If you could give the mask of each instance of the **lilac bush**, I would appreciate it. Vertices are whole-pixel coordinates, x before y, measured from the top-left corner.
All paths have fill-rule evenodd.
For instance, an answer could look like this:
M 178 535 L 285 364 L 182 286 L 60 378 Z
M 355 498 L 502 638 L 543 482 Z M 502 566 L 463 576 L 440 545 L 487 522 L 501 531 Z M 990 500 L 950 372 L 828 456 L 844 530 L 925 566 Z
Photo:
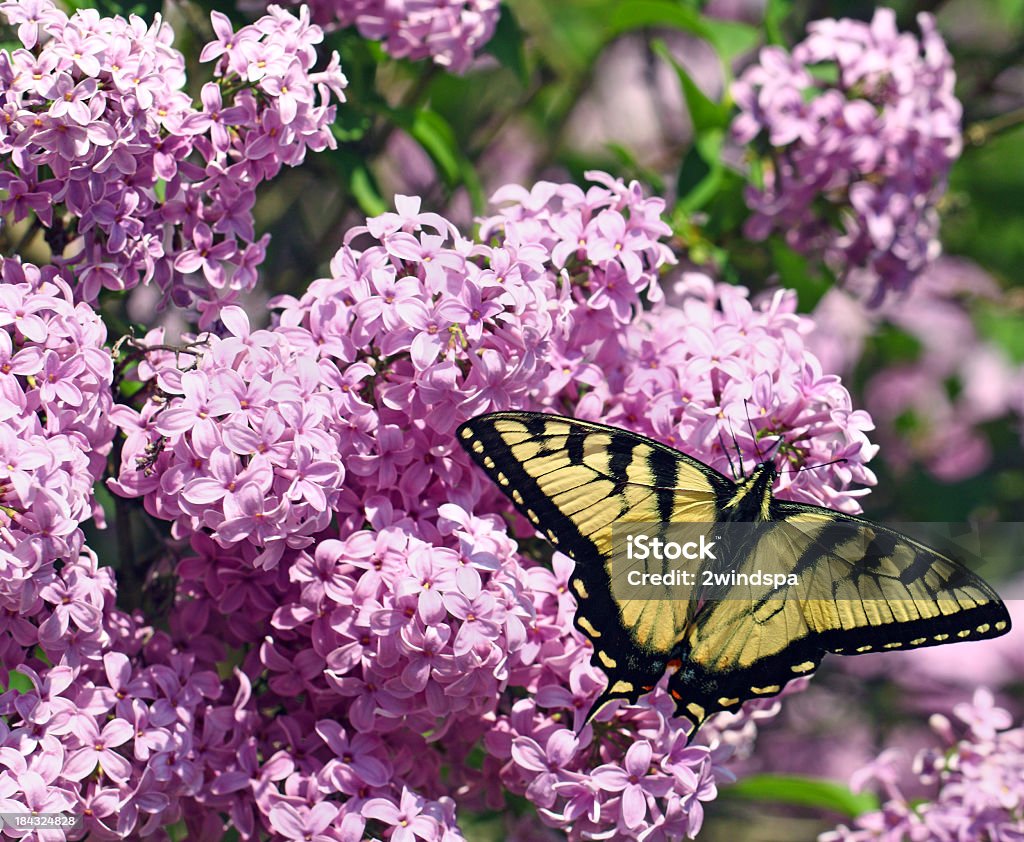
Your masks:
M 798 339 L 805 326 L 785 296 L 752 307 L 744 294 L 691 276 L 678 307 L 655 303 L 658 320 L 638 318 L 643 300 L 661 302 L 656 270 L 669 261 L 660 201 L 596 172 L 590 189 L 550 183 L 498 191 L 499 212 L 481 222 L 479 241 L 466 240 L 449 222 L 400 196 L 397 209 L 350 231 L 328 277 L 314 282 L 304 296 L 280 298 L 275 326 L 253 331 L 240 308 L 223 309 L 224 335 L 202 334 L 177 353 L 168 351 L 158 331 L 136 343 L 146 401 L 136 409 L 120 406 L 113 419 L 126 431 L 116 492 L 143 498 L 148 512 L 173 523 L 173 536 L 190 542 L 192 553 L 179 562 L 179 599 L 170 621 L 178 639 L 244 650 L 250 685 L 266 676 L 254 704 L 281 712 L 271 732 L 251 736 L 260 745 L 283 727 L 306 747 L 278 785 L 262 789 L 254 809 L 274 829 L 367 822 L 428 829 L 454 823 L 448 798 L 458 791 L 462 809 L 494 802 L 503 787 L 533 800 L 543 821 L 567 829 L 573 838 L 611 828 L 624 838 L 696 834 L 727 756 L 750 745 L 754 720 L 778 708 L 770 701 L 706 729 L 714 746 L 691 745 L 663 687 L 649 704 L 608 709 L 577 733 L 605 678 L 589 664 L 591 648 L 571 626 L 570 561 L 557 554 L 553 571 L 523 557 L 495 513 L 508 510 L 494 488 L 472 468 L 452 438 L 455 426 L 471 414 L 516 406 L 614 412 L 638 426 L 615 397 L 622 391 L 636 413 L 650 400 L 662 438 L 687 435 L 706 458 L 724 461 L 715 432 L 737 423 L 751 401 L 764 444 L 740 438 L 748 455 L 788 434 L 802 446 L 783 445 L 794 465 L 825 454 L 846 454 L 851 471 L 791 483 L 792 495 L 857 508 L 850 481 L 870 481 L 866 417 L 850 411 L 849 396 L 835 378 L 826 378 Z M 243 783 L 262 771 L 237 762 L 221 772 L 214 790 L 195 797 L 208 807 L 250 817 L 253 805 Z M 294 791 L 347 798 L 332 815 L 283 811 Z M 656 324 L 683 338 L 657 375 L 648 357 Z M 706 352 L 712 331 L 756 336 L 712 360 Z M 709 374 L 716 388 L 695 394 L 683 389 L 689 366 Z M 754 373 L 769 365 L 780 373 L 762 384 Z
M 246 839 L 261 829 L 283 839 L 328 831 L 339 839 L 399 827 L 425 838 L 458 838 L 454 794 L 463 810 L 495 802 L 504 787 L 535 803 L 541 820 L 578 836 L 611 828 L 623 838 L 694 835 L 731 754 L 748 750 L 754 721 L 778 708 L 774 700 L 707 726 L 703 743 L 691 745 L 663 687 L 641 705 L 610 707 L 583 729 L 581 718 L 605 680 L 589 663 L 590 644 L 573 630 L 568 559 L 558 555 L 552 571 L 523 556 L 495 513 L 507 508 L 455 447 L 453 427 L 470 414 L 515 405 L 568 408 L 616 402 L 595 366 L 612 360 L 635 409 L 646 398 L 693 408 L 672 421 L 678 434 L 719 406 L 735 419 L 754 388 L 739 360 L 703 358 L 703 330 L 794 331 L 784 347 L 810 389 L 800 402 L 779 384 L 758 393 L 758 423 L 773 436 L 787 430 L 849 454 L 853 465 L 872 453 L 841 386 L 816 374 L 816 363 L 798 343 L 800 320 L 777 298 L 755 307 L 705 278 L 690 278 L 678 314 L 694 335 L 667 364 L 656 391 L 642 351 L 653 323 L 639 318 L 641 295 L 658 302 L 657 269 L 668 261 L 660 201 L 644 198 L 638 188 L 596 174 L 593 188 L 552 184 L 500 191 L 503 208 L 482 223 L 482 241 L 471 241 L 411 199 L 350 233 L 331 270 L 300 299 L 280 298 L 275 326 L 254 331 L 240 308 L 224 307 L 222 335 L 204 333 L 173 351 L 159 330 L 130 342 L 118 375 L 142 382 L 136 405 L 109 406 L 113 373 L 109 356 L 95 387 L 109 419 L 124 431 L 116 493 L 142 497 L 151 515 L 172 522 L 172 537 L 191 546 L 175 564 L 180 585 L 167 632 L 155 632 L 114 609 L 114 578 L 81 543 L 81 532 L 61 545 L 62 565 L 30 569 L 25 577 L 38 596 L 28 612 L 8 622 L 6 661 L 31 679 L 31 689 L 11 689 L 3 698 L 12 733 L 35 735 L 7 772 L 10 793 L 86 809 L 91 832 L 146 835 L 179 819 L 199 835 L 215 836 L 226 814 Z M 46 313 L 27 280 L 11 308 L 9 377 L 24 388 L 46 367 L 46 353 L 30 350 Z M 683 395 L 675 369 L 700 364 L 727 388 L 716 394 Z M 793 492 L 842 503 L 844 479 L 835 477 Z M 232 650 L 243 654 L 233 678 L 222 680 L 216 670 Z M 39 400 L 82 402 L 74 392 L 38 390 Z M 8 277 L 52 275 L 11 262 Z M 677 309 L 657 304 L 666 320 Z
M 0 813 L 67 812 L 83 816 L 78 829 L 32 833 L 25 839 L 207 839 L 429 842 L 461 841 L 465 815 L 531 805 L 509 828 L 510 838 L 676 840 L 697 835 L 707 805 L 751 753 L 761 724 L 776 717 L 783 697 L 757 700 L 711 719 L 695 737 L 662 682 L 632 706 L 618 700 L 584 722 L 607 680 L 590 662 L 593 645 L 573 628 L 572 561 L 560 553 L 541 563 L 532 531 L 453 439 L 458 423 L 483 412 L 521 407 L 603 420 L 658 438 L 737 476 L 770 455 L 781 465 L 778 494 L 855 513 L 873 478 L 872 419 L 813 350 L 814 320 L 799 313 L 791 290 L 758 294 L 676 265 L 665 201 L 605 172 L 586 172 L 587 186 L 546 181 L 498 189 L 471 236 L 411 195 L 346 232 L 324 278 L 271 301 L 267 328 L 241 305 L 257 284 L 269 237 L 257 235 L 252 211 L 259 186 L 335 143 L 332 125 L 347 85 L 336 53 L 317 68 L 326 24 L 353 24 L 392 54 L 464 71 L 494 30 L 499 5 L 491 0 L 319 3 L 292 12 L 276 6 L 237 31 L 220 11 L 199 57 L 211 75 L 193 103 L 170 26 L 81 9 L 68 16 L 48 0 L 11 0 L 0 7 L 22 46 L 0 54 L 0 211 L 17 240 L 44 253 L 37 261 L 0 257 Z M 865 137 L 924 120 L 897 154 L 922 156 L 909 217 L 850 224 L 825 247 L 873 270 L 883 288 L 901 288 L 931 250 L 931 203 L 958 139 L 946 52 L 925 20 L 925 55 L 881 13 L 870 28 L 821 21 L 793 55 L 798 82 L 808 62 L 837 61 L 843 82 L 822 87 L 798 137 L 769 133 L 787 161 L 834 161 L 832 147 L 797 149 L 826 125 L 879 108 L 878 124 L 839 144 L 862 168 L 848 185 L 817 185 L 843 208 L 881 202 L 891 216 L 902 199 L 864 194 L 892 162 L 888 136 L 867 156 Z M 1012 827 L 1020 804 L 971 802 L 959 780 L 975 756 L 1005 768 L 1017 735 L 983 696 L 957 714 L 972 730 L 964 764 L 928 767 L 950 784 L 947 828 L 966 810 Z M 163 306 L 196 323 L 181 337 L 153 321 L 123 336 L 108 336 L 117 292 L 156 287 Z M 799 203 L 777 214 L 766 208 L 812 171 L 780 168 L 761 197 L 761 225 L 791 225 L 808 243 L 820 233 Z M 106 495 L 116 495 L 117 559 L 102 558 L 89 530 L 103 528 Z M 137 608 L 140 577 L 165 574 L 172 592 L 155 612 Z M 751 70 L 739 87 L 760 104 L 770 80 Z M 920 103 L 907 91 L 925 79 L 932 98 Z M 977 778 L 996 780 L 979 759 Z M 133 543 L 131 523 L 149 530 Z
M 79 524 L 103 513 L 93 496 L 93 486 L 103 475 L 117 428 L 111 423 L 113 362 L 104 346 L 107 336 L 105 324 L 89 306 L 74 303 L 72 292 L 54 269 L 5 259 L 0 260 L 0 393 L 2 397 L 0 447 L 4 467 L 0 476 L 0 600 L 9 624 L 3 643 L 2 675 L 22 662 L 13 629 L 25 629 L 25 616 L 40 616 L 52 645 L 62 646 L 70 609 L 61 609 L 48 618 L 49 604 L 62 602 L 53 591 L 56 562 L 72 552 L 80 541 Z
M 93 495 L 93 484 L 102 477 L 117 429 L 112 422 L 114 364 L 105 343 L 106 329 L 98 314 L 82 302 L 77 303 L 55 267 L 38 267 L 5 258 L 0 269 L 0 387 L 3 395 L 0 527 L 0 682 L 6 690 L 0 696 L 0 803 L 4 812 L 55 811 L 90 815 L 85 825 L 99 838 L 124 838 L 135 829 L 147 836 L 180 815 L 180 797 L 203 780 L 190 760 L 184 767 L 177 752 L 191 753 L 193 732 L 213 710 L 205 705 L 222 693 L 216 672 L 193 671 L 193 659 L 170 647 L 170 640 L 115 607 L 117 592 L 113 568 L 103 567 L 85 543 L 80 525 L 91 518 L 102 521 L 102 512 Z
M 868 287 L 871 302 L 880 303 L 889 291 L 902 291 L 939 254 L 937 201 L 945 190 L 946 177 L 961 148 L 961 106 L 953 92 L 955 78 L 951 58 L 930 14 L 918 15 L 921 38 L 897 30 L 892 9 L 877 9 L 870 24 L 849 19 L 815 21 L 808 26 L 808 37 L 788 52 L 777 45 L 761 49 L 757 63 L 745 71 L 732 89 L 740 110 L 731 127 L 736 142 L 750 146 L 750 155 L 759 162 L 759 180 L 745 195 L 753 213 L 745 229 L 748 236 L 759 239 L 781 230 L 790 246 L 806 254 L 821 254 L 839 276 L 861 275 L 857 284 Z

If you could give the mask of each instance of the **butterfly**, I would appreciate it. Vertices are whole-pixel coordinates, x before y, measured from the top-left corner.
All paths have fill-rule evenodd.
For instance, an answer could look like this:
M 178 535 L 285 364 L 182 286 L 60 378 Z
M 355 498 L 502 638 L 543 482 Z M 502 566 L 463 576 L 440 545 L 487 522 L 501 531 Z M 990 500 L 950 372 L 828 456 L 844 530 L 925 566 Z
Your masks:
M 573 624 L 593 643 L 592 663 L 604 672 L 609 682 L 588 713 L 587 721 L 609 701 L 622 698 L 633 704 L 669 671 L 668 689 L 679 715 L 689 718 L 696 728 L 717 711 L 736 711 L 746 700 L 777 695 L 790 680 L 813 673 L 827 652 L 845 655 L 921 647 L 1000 636 L 1011 628 L 1006 608 L 989 585 L 953 558 L 884 526 L 824 507 L 775 499 L 772 486 L 779 472 L 771 461 L 762 461 L 750 474 L 735 481 L 690 456 L 644 436 L 609 426 L 539 412 L 499 412 L 478 416 L 462 424 L 455 433 L 462 446 L 544 538 L 576 563 L 569 583 L 578 603 Z M 642 591 L 623 591 L 624 578 L 636 579 L 645 562 L 625 570 L 613 551 L 614 531 L 630 525 L 671 524 L 711 533 L 747 523 L 756 528 L 746 540 L 733 541 L 735 572 L 750 574 L 766 567 L 786 572 L 785 581 L 812 581 L 811 591 L 786 583 L 750 585 L 751 575 L 698 596 L 695 588 L 683 599 L 671 584 L 649 585 Z M 706 562 L 687 562 L 693 575 L 712 573 Z

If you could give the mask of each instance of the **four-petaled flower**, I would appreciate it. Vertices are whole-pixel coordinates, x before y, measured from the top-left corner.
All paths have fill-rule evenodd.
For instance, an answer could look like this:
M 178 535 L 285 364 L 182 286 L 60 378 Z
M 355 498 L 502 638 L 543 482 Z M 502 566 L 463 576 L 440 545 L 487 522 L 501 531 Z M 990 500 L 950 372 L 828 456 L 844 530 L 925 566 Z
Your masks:
M 438 821 L 433 817 L 423 812 L 424 803 L 422 798 L 403 787 L 398 805 L 384 798 L 374 798 L 367 801 L 361 808 L 362 815 L 366 818 L 381 821 L 392 828 L 390 839 L 394 842 L 414 842 L 416 837 L 428 841 L 436 838 L 438 831 Z

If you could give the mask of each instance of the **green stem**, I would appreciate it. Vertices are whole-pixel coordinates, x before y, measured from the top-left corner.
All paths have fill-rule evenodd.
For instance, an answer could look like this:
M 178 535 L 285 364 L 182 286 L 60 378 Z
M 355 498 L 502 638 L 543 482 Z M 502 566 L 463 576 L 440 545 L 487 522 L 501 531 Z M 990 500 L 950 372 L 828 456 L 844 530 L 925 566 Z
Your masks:
M 118 606 L 129 612 L 141 605 L 141 595 L 137 573 L 131 519 L 131 511 L 132 507 L 127 499 L 114 494 L 114 526 L 118 556 L 116 568 L 118 583 Z M 116 476 L 116 466 L 120 464 L 123 439 L 119 435 L 108 459 L 108 471 L 110 476 Z
M 977 147 L 983 146 L 995 136 L 1024 124 L 1024 108 L 1019 108 L 985 121 L 976 122 L 967 128 L 964 133 L 965 140 L 972 146 Z

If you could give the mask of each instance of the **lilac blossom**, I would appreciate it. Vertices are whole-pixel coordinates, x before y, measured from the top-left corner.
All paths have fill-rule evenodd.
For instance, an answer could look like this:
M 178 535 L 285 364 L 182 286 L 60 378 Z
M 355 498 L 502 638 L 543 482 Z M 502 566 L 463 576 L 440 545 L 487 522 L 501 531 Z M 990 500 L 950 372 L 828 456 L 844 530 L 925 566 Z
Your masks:
M 961 151 L 961 106 L 954 94 L 953 62 L 930 14 L 918 15 L 921 38 L 897 31 L 892 9 L 877 9 L 871 22 L 825 19 L 809 24 L 808 37 L 788 53 L 777 45 L 762 48 L 757 63 L 745 71 L 732 89 L 740 110 L 732 125 L 733 137 L 759 159 L 760 181 L 748 189 L 746 199 L 753 213 L 746 226 L 747 235 L 760 240 L 774 231 L 783 231 L 789 245 L 806 254 L 821 254 L 835 272 L 846 279 L 860 275 L 872 303 L 881 303 L 887 292 L 904 290 L 939 253 L 937 204 L 945 189 L 947 173 Z M 759 143 L 769 150 L 762 158 Z
M 364 38 L 381 41 L 385 51 L 395 58 L 406 58 L 414 61 L 428 59 L 452 72 L 460 73 L 466 70 L 493 35 L 500 13 L 499 0 L 432 0 L 428 2 L 381 0 L 313 0 L 308 4 L 315 20 L 324 25 L 354 26 Z M 228 43 L 226 26 L 222 25 L 224 43 Z
M 102 514 L 93 497 L 93 485 L 101 476 L 117 430 L 111 422 L 113 363 L 105 348 L 106 326 L 90 308 L 74 304 L 71 291 L 52 270 L 7 259 L 0 266 L 0 387 L 4 400 L 0 431 L 0 525 L 5 533 L 0 553 L 5 573 L 0 588 L 0 603 L 9 610 L 30 613 L 41 607 L 40 598 L 62 606 L 53 622 L 66 624 L 65 611 L 94 630 L 100 611 L 66 601 L 54 576 L 54 562 L 75 546 L 78 524 Z M 5 666 L 12 669 L 19 661 L 8 661 Z
M 335 145 L 329 127 L 346 83 L 335 55 L 325 70 L 314 72 L 311 44 L 323 37 L 319 28 L 274 6 L 264 18 L 232 35 L 225 33 L 226 18 L 216 17 L 217 42 L 242 44 L 236 55 L 258 48 L 277 75 L 265 77 L 219 59 L 215 81 L 204 85 L 198 110 L 182 90 L 186 80 L 184 57 L 170 46 L 174 33 L 158 16 L 151 26 L 137 17 L 102 17 L 87 8 L 68 16 L 47 0 L 9 0 L 1 11 L 17 27 L 23 48 L 3 54 L 0 84 L 10 115 L 0 141 L 0 151 L 9 163 L 0 172 L 0 186 L 8 192 L 0 211 L 17 219 L 34 214 L 54 250 L 50 260 L 81 301 L 95 302 L 102 289 L 122 290 L 154 282 L 169 301 L 201 310 L 207 323 L 215 320 L 219 310 L 256 284 L 252 263 L 262 259 L 265 242 L 254 239 L 251 211 L 256 187 L 283 167 L 301 164 L 307 150 L 320 150 Z M 206 49 L 206 60 L 218 59 L 217 49 Z
M 797 315 L 795 296 L 782 290 L 754 305 L 743 288 L 713 282 L 705 276 L 687 272 L 670 295 L 677 306 L 653 310 L 642 319 L 643 328 L 635 332 L 620 369 L 609 359 L 603 378 L 580 403 L 581 414 L 625 425 L 679 448 L 702 453 L 706 461 L 725 473 L 748 471 L 776 446 L 780 459 L 792 466 L 846 460 L 832 470 L 781 473 L 777 488 L 781 497 L 817 503 L 852 512 L 860 511 L 857 500 L 867 489 L 849 489 L 851 481 L 868 487 L 876 481 L 866 463 L 877 451 L 865 434 L 874 427 L 868 413 L 854 409 L 849 394 L 836 375 L 824 373 L 818 359 L 806 348 L 803 337 L 813 326 L 809 318 Z
M 859 789 L 872 780 L 879 781 L 886 799 L 880 810 L 859 816 L 851 826 L 843 825 L 818 837 L 823 842 L 866 842 L 872 840 L 907 838 L 1014 840 L 1024 837 L 1024 729 L 1013 727 L 1010 713 L 995 705 L 990 691 L 978 689 L 971 702 L 956 706 L 952 719 L 936 713 L 930 722 L 939 744 L 920 751 L 914 761 L 914 777 L 932 793 L 926 800 L 910 800 L 904 794 L 895 754 L 887 752 L 850 782 Z

